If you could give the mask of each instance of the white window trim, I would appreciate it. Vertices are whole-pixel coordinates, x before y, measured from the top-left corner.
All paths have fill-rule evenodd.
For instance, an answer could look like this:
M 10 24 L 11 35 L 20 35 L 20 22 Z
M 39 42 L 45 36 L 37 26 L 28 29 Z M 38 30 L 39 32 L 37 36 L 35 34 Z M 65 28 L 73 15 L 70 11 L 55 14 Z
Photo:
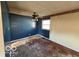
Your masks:
M 42 29 L 45 30 L 50 30 L 50 22 L 49 24 L 49 28 L 45 28 L 44 25 L 46 23 L 51 21 L 49 20 L 42 20 Z

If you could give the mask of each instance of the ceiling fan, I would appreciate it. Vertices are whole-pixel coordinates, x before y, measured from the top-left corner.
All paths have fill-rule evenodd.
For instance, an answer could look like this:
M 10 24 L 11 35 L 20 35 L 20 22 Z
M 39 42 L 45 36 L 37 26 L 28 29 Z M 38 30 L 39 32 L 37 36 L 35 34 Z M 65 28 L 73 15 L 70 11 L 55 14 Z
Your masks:
M 39 17 L 38 13 L 36 12 L 34 12 L 32 16 L 32 20 L 34 21 L 38 21 Z

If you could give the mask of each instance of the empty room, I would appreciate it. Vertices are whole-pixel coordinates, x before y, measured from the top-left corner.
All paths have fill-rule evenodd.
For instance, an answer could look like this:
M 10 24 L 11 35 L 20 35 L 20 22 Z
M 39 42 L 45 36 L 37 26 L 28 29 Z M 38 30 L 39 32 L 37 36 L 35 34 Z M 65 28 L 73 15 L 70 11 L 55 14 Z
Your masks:
M 0 56 L 3 57 L 79 57 L 79 1 L 0 1 Z

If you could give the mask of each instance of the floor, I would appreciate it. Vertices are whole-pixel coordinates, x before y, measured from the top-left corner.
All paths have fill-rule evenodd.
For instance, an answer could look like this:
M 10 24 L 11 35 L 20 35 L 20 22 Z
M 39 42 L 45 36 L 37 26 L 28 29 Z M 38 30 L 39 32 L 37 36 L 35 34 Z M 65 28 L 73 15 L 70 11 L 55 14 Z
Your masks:
M 47 40 L 47 38 L 40 36 L 36 35 L 38 36 L 31 36 L 27 38 L 24 38 L 20 40 L 12 41 L 14 42 L 10 42 L 5 46 L 7 47 L 6 51 L 6 55 L 9 55 L 11 57 L 74 57 L 79 56 L 79 52 L 74 51 L 68 48 L 58 44 L 49 40 Z

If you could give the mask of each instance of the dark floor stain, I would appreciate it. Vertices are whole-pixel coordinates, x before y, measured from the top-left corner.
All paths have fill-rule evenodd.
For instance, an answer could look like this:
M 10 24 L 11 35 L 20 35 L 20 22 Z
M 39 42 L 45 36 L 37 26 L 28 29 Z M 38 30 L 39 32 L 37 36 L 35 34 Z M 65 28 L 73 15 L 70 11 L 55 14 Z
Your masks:
M 29 37 L 28 42 L 25 43 L 26 43 L 17 47 L 16 51 L 13 52 L 11 56 L 13 56 L 13 57 L 76 57 L 77 56 L 78 57 L 79 56 L 79 52 L 77 52 L 70 49 L 61 45 L 58 44 L 49 40 L 46 40 L 40 37 L 40 38 L 37 38 L 37 37 L 32 39 L 32 36 L 31 39 Z M 30 40 L 29 40 L 30 39 Z

